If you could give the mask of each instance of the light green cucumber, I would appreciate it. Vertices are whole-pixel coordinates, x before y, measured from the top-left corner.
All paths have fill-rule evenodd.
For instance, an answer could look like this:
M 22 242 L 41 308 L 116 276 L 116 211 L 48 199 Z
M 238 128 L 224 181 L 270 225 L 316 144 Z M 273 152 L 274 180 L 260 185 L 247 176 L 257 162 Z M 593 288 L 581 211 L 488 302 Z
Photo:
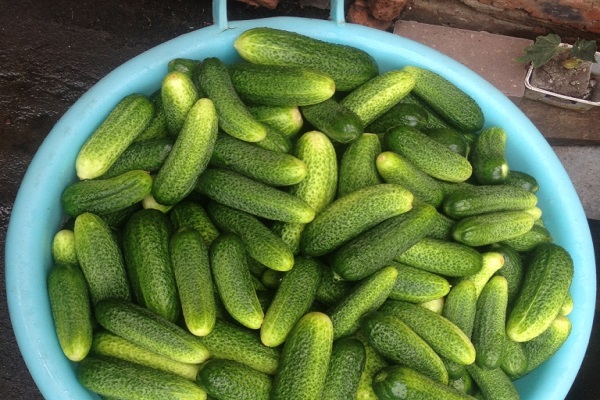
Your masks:
M 159 88 L 149 97 L 154 106 L 155 111 L 154 115 L 144 129 L 135 137 L 134 142 L 144 141 L 153 139 L 166 138 L 171 136 L 168 130 L 165 111 L 162 105 L 162 98 L 161 91 Z
M 172 136 L 177 136 L 183 127 L 187 115 L 199 98 L 198 92 L 190 75 L 180 71 L 170 71 L 163 79 L 161 86 L 161 91 L 162 105 L 165 115 L 168 129 Z
M 453 228 L 452 233 L 453 238 L 458 242 L 474 247 L 488 245 L 493 243 L 500 242 L 522 235 L 531 229 L 535 222 L 533 217 L 528 213 L 524 211 L 500 211 L 498 212 L 488 213 L 464 218 L 457 221 Z
M 297 321 L 307 312 L 314 301 L 321 274 L 322 265 L 316 260 L 305 258 L 296 258 L 293 268 L 285 274 L 265 315 L 263 323 L 260 328 L 261 342 L 267 346 L 276 347 L 283 343 Z
M 74 225 L 75 246 L 78 261 L 88 286 L 91 300 L 93 304 L 105 298 L 117 298 L 129 300 L 131 296 L 124 261 L 118 243 L 107 224 L 97 215 L 90 213 L 83 213 L 76 218 Z
M 248 109 L 253 116 L 260 122 L 287 137 L 290 138 L 294 137 L 301 129 L 304 123 L 299 107 L 295 106 L 248 106 Z
M 334 99 L 330 98 L 322 102 L 312 105 L 304 106 L 300 108 L 303 116 L 313 127 L 327 135 L 332 141 L 342 143 L 348 143 L 357 139 L 363 132 L 363 124 L 359 117 L 350 109 Z
M 439 275 L 435 274 L 397 262 L 391 264 L 398 272 L 398 277 L 388 297 L 389 299 L 400 300 L 415 303 L 420 303 L 446 296 L 450 290 L 450 284 L 447 279 Z
M 571 293 L 568 293 L 563 304 L 559 313 L 559 315 L 566 316 L 567 316 L 573 311 L 574 305 L 574 301 L 572 296 Z
M 435 222 L 431 228 L 430 232 L 428 233 L 427 237 L 434 239 L 443 240 L 447 241 L 452 239 L 452 229 L 455 223 L 454 220 L 446 216 L 442 213 L 438 211 L 436 217 Z
M 375 162 L 377 156 L 381 151 L 381 145 L 377 135 L 369 133 L 364 133 L 347 147 L 343 153 L 340 163 L 338 174 L 338 184 L 337 197 L 340 198 L 352 192 L 368 186 L 376 185 L 383 182 L 377 170 Z
M 518 252 L 525 253 L 534 250 L 539 245 L 553 242 L 553 238 L 550 232 L 543 226 L 534 224 L 532 228 L 527 232 L 519 236 L 505 240 L 503 243 L 509 245 Z
M 172 148 L 174 140 L 169 137 L 161 137 L 132 143 L 112 165 L 102 178 L 109 178 L 117 176 L 125 172 L 133 170 L 144 170 L 151 173 L 158 171 L 166 159 Z
M 333 343 L 332 352 L 328 369 L 325 387 L 322 398 L 330 400 L 337 400 L 356 399 L 359 382 L 365 366 L 366 358 L 366 352 L 365 347 L 360 340 L 350 337 L 337 340 Z
M 266 126 L 266 134 L 265 138 L 253 143 L 258 147 L 267 150 L 282 153 L 290 153 L 293 145 L 290 139 L 274 129 Z
M 172 207 L 168 214 L 174 231 L 184 228 L 192 228 L 199 232 L 206 244 L 210 245 L 215 238 L 219 236 L 219 231 L 209 217 L 203 206 L 192 201 L 185 200 Z
M 169 253 L 169 240 L 171 233 L 169 219 L 165 214 L 158 210 L 147 209 L 136 212 L 126 223 L 123 233 L 123 251 L 129 276 L 137 302 L 150 310 L 171 321 L 176 321 L 180 314 L 180 303 L 175 278 Z
M 247 266 L 247 255 L 243 241 L 235 234 L 226 234 L 217 238 L 213 243 L 210 249 L 210 260 L 214 281 L 224 306 L 232 317 L 241 324 L 251 329 L 259 329 L 263 321 L 264 316 L 253 285 L 251 275 Z
M 511 380 L 501 368 L 488 369 L 480 367 L 475 363 L 467 366 L 467 370 L 483 394 L 485 399 L 519 400 L 520 396 L 516 388 Z
M 463 373 L 459 376 L 455 378 L 450 379 L 448 385 L 459 392 L 469 395 L 473 394 L 476 388 L 476 386 L 473 380 L 464 367 Z
M 445 299 L 444 307 L 442 311 L 442 316 L 449 320 L 462 330 L 469 339 L 472 337 L 472 333 L 477 306 L 477 300 L 478 296 L 476 291 L 475 284 L 469 280 L 464 280 L 454 284 Z
M 51 312 L 59 344 L 66 357 L 70 360 L 76 362 L 85 358 L 90 350 L 92 342 L 92 319 L 88 288 L 83 274 L 77 264 L 62 263 L 58 262 L 52 267 L 47 278 L 48 297 L 50 302 Z
M 369 343 L 361 329 L 354 336 L 359 340 L 360 340 L 364 347 L 366 356 L 365 365 L 358 384 L 356 399 L 359 400 L 379 400 L 373 390 L 372 383 L 374 375 L 380 370 L 388 365 L 386 361 Z
M 506 374 L 512 379 L 522 375 L 527 369 L 528 362 L 523 343 L 513 341 L 507 338 L 505 344 L 504 352 L 501 367 Z
M 301 253 L 311 256 L 317 256 L 325 254 L 337 248 L 346 242 L 388 218 L 407 212 L 412 208 L 413 194 L 401 186 L 392 184 L 379 184 L 360 189 L 334 201 L 321 211 L 314 220 L 306 226 L 300 244 Z
M 418 305 L 437 314 L 441 314 L 445 303 L 445 299 L 443 297 L 439 298 L 420 303 Z
M 132 94 L 125 97 L 115 106 L 82 146 L 77 156 L 75 164 L 77 175 L 80 179 L 92 179 L 103 175 L 142 131 L 150 121 L 154 114 L 154 106 L 147 96 L 139 94 Z
M 346 281 L 335 277 L 334 273 L 330 266 L 325 263 L 322 267 L 322 275 L 316 293 L 316 300 L 326 305 L 332 305 L 337 303 L 349 293 L 354 284 L 353 282 Z
M 473 150 L 470 155 L 470 160 L 473 167 L 473 175 L 477 182 L 482 185 L 503 183 L 507 178 L 510 172 L 510 169 L 506 159 L 506 133 L 501 127 L 490 127 L 479 133 L 475 142 Z
M 274 377 L 271 395 L 271 400 L 321 399 L 325 384 L 333 343 L 333 323 L 327 315 L 319 312 L 309 312 L 300 319 L 294 326 L 283 346 L 281 356 L 280 365 Z
M 493 275 L 503 267 L 505 261 L 502 254 L 494 251 L 490 251 L 481 254 L 482 259 L 481 268 L 472 274 L 464 277 L 460 280 L 469 280 L 474 283 L 477 297 L 479 296 L 484 287 Z
M 262 218 L 287 222 L 302 223 L 307 223 L 313 220 L 315 216 L 314 210 L 303 200 L 295 196 L 259 182 L 232 171 L 220 169 L 208 168 L 200 176 L 196 185 L 196 190 L 217 202 L 249 213 Z
M 218 399 L 261 400 L 268 400 L 272 384 L 271 377 L 246 365 L 231 360 L 213 359 L 203 364 L 197 376 L 196 383 L 210 395 Z
M 52 256 L 55 263 L 65 264 L 78 265 L 77 255 L 75 245 L 75 238 L 73 230 L 64 228 L 57 232 L 54 236 L 52 242 Z

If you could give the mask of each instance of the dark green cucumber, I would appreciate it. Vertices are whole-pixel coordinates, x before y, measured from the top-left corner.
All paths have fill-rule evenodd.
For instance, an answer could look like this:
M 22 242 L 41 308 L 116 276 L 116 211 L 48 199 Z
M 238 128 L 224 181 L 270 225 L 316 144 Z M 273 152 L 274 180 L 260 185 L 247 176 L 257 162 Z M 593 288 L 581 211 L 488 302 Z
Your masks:
M 316 129 L 324 133 L 333 141 L 341 143 L 348 143 L 358 138 L 363 132 L 363 125 L 359 117 L 351 110 L 334 99 L 330 98 L 322 102 L 312 105 L 304 106 L 300 108 L 302 114 L 306 120 Z
M 522 235 L 531 229 L 534 223 L 533 217 L 528 213 L 524 211 L 502 211 L 473 216 L 464 218 L 458 221 L 453 228 L 452 234 L 454 239 L 459 242 L 471 246 L 483 246 L 513 238 Z
M 209 217 L 203 206 L 197 203 L 187 200 L 189 201 L 183 201 L 175 205 L 169 212 L 169 217 L 174 231 L 184 228 L 192 228 L 199 232 L 206 244 L 210 245 L 215 238 L 219 236 L 219 231 Z
M 191 77 L 193 77 L 193 75 L 200 62 L 200 61 L 192 59 L 186 58 L 176 58 L 168 61 L 167 68 L 168 72 L 177 71 L 182 72 L 186 74 Z
M 447 241 L 452 239 L 452 231 L 455 221 L 442 213 L 438 211 L 435 222 L 431 228 L 430 232 L 428 233 L 427 237 L 434 239 L 443 240 Z
M 157 210 L 144 209 L 137 212 L 126 223 L 123 233 L 123 251 L 130 280 L 138 303 L 161 316 L 171 321 L 176 321 L 180 314 L 180 303 L 174 274 L 169 253 L 169 240 L 171 233 L 169 219 L 165 214 Z
M 151 173 L 158 171 L 166 159 L 172 148 L 174 140 L 168 137 L 158 137 L 160 138 L 150 139 L 143 141 L 136 141 L 129 146 L 102 177 L 104 179 L 118 176 L 125 172 L 133 170 L 144 170 Z
M 325 387 L 322 398 L 330 400 L 339 400 L 356 399 L 359 382 L 365 366 L 366 358 L 366 352 L 365 347 L 359 339 L 348 337 L 334 341 L 327 375 Z
M 480 367 L 475 363 L 467 366 L 467 370 L 483 394 L 485 399 L 520 400 L 520 395 L 511 380 L 501 368 L 487 369 Z
M 268 268 L 261 274 L 260 281 L 267 290 L 280 288 L 279 287 L 283 279 L 286 275 L 286 272 L 276 271 Z
M 477 138 L 470 156 L 471 163 L 473 167 L 473 173 L 474 177 L 479 184 L 496 184 L 503 183 L 508 177 L 510 170 L 509 166 L 506 160 L 506 133 L 501 127 L 491 127 L 482 131 Z
M 477 306 L 477 294 L 475 284 L 469 280 L 463 280 L 453 286 L 446 297 L 442 312 L 442 316 L 449 320 L 462 330 L 468 338 L 471 338 L 473 329 Z
M 152 185 L 152 178 L 146 171 L 138 170 L 126 172 L 113 178 L 78 181 L 68 186 L 63 192 L 61 198 L 61 203 L 65 211 L 72 216 L 77 216 L 85 212 L 89 212 L 97 214 L 107 214 L 125 209 L 139 202 L 150 193 Z
M 426 112 L 427 116 L 426 124 L 423 128 L 426 132 L 426 130 L 442 128 L 447 128 L 451 127 L 447 122 L 443 120 L 438 113 L 429 106 L 426 102 L 415 95 L 414 92 L 411 92 L 401 100 L 400 104 L 414 105 L 420 108 Z
M 436 129 L 432 129 L 425 131 L 429 137 L 446 146 L 451 150 L 460 155 L 467 158 L 470 151 L 469 143 L 463 134 L 451 128 L 438 128 Z
M 326 305 L 334 305 L 340 301 L 349 293 L 353 286 L 353 282 L 344 281 L 335 276 L 333 271 L 330 266 L 326 264 L 322 266 L 322 275 L 316 293 L 316 300 Z
M 282 153 L 290 153 L 292 149 L 293 145 L 290 138 L 286 137 L 281 133 L 270 127 L 266 127 L 266 134 L 265 138 L 253 143 L 258 147 L 267 150 Z
M 253 116 L 260 122 L 287 137 L 290 138 L 294 137 L 301 129 L 304 123 L 300 109 L 296 106 L 257 106 L 248 106 L 248 109 Z
M 509 170 L 508 176 L 506 178 L 503 183 L 507 185 L 515 186 L 528 191 L 535 194 L 539 189 L 539 185 L 536 179 L 531 175 L 527 173 L 521 171 Z
M 345 45 L 329 43 L 300 34 L 278 29 L 263 27 L 249 29 L 242 34 L 234 41 L 234 47 L 243 59 L 257 64 L 297 66 L 313 68 L 326 73 L 334 79 L 336 90 L 343 91 L 349 91 L 361 85 L 379 73 L 378 66 L 373 57 L 364 51 Z
M 271 377 L 246 365 L 231 360 L 213 359 L 203 364 L 197 376 L 196 382 L 209 395 L 219 399 L 260 400 L 268 400 L 272 384 Z
M 171 136 L 168 130 L 165 111 L 162 105 L 162 98 L 161 91 L 159 88 L 149 97 L 154 106 L 155 112 L 153 117 L 143 130 L 135 137 L 134 142 L 144 141 L 153 139 L 166 138 Z
M 188 113 L 200 97 L 191 76 L 186 73 L 179 71 L 170 71 L 163 79 L 161 86 L 162 107 L 165 113 L 168 130 L 173 136 L 177 136 L 181 130 L 183 126 Z
M 57 232 L 54 236 L 52 242 L 52 257 L 54 262 L 60 264 L 78 265 L 77 255 L 75 245 L 75 238 L 73 230 L 65 228 Z
M 511 305 L 516 298 L 520 290 L 524 274 L 524 269 L 523 260 L 516 250 L 506 244 L 497 243 L 490 246 L 489 250 L 493 252 L 500 253 L 504 259 L 503 266 L 494 274 L 503 276 L 507 279 L 508 287 L 508 304 Z
M 413 127 L 417 129 L 422 129 L 427 127 L 429 115 L 424 108 L 416 104 L 406 104 L 401 101 L 371 123 L 365 128 L 365 132 L 383 133 L 397 126 L 404 125 Z
M 527 232 L 519 236 L 505 240 L 503 242 L 519 252 L 524 253 L 534 250 L 538 246 L 545 243 L 549 243 L 553 242 L 553 238 L 550 232 L 543 226 L 534 224 L 532 228 Z
M 381 151 L 381 145 L 378 136 L 374 134 L 365 133 L 350 144 L 343 153 L 340 163 L 338 174 L 338 184 L 337 197 L 340 198 L 352 192 L 368 186 L 376 185 L 382 182 L 376 167 L 375 161 L 378 155 Z
M 332 349 L 333 337 L 333 327 L 332 322 L 328 316 L 319 312 L 309 312 L 298 321 L 294 326 L 283 346 L 281 356 L 280 365 L 275 375 L 270 398 L 274 400 L 321 399 L 325 384 Z
M 397 262 L 391 264 L 398 272 L 398 276 L 393 288 L 388 297 L 389 299 L 400 300 L 415 303 L 421 303 L 446 296 L 450 290 L 450 283 L 442 276 L 435 274 Z
M 507 339 L 505 342 L 505 347 L 501 367 L 506 374 L 513 380 L 517 377 L 521 376 L 527 369 L 528 362 L 523 343 L 517 342 Z
M 373 390 L 372 383 L 374 375 L 380 370 L 388 365 L 386 361 L 369 343 L 363 332 L 360 329 L 355 336 L 364 345 L 366 356 L 365 365 L 358 384 L 356 400 L 379 400 Z
M 124 261 L 118 243 L 108 225 L 97 215 L 90 213 L 83 213 L 76 218 L 74 226 L 75 246 L 78 260 L 88 286 L 92 303 L 95 304 L 99 301 L 106 298 L 117 298 L 129 300 L 131 296 Z

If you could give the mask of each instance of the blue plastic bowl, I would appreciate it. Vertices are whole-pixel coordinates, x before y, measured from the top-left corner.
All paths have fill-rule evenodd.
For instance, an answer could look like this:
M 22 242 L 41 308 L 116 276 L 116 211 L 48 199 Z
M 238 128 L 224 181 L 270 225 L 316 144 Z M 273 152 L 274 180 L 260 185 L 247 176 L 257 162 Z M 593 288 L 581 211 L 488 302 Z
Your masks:
M 522 398 L 528 400 L 559 400 L 565 397 L 580 367 L 590 336 L 595 304 L 595 261 L 590 233 L 580 201 L 569 178 L 555 153 L 540 133 L 515 105 L 494 87 L 475 73 L 448 57 L 417 43 L 392 34 L 357 25 L 344 23 L 343 1 L 332 0 L 331 21 L 286 17 L 231 22 L 227 20 L 225 0 L 213 0 L 215 25 L 183 35 L 143 53 L 114 70 L 83 95 L 65 114 L 48 135 L 28 168 L 14 204 L 6 241 L 6 284 L 10 316 L 19 347 L 34 380 L 46 399 L 99 399 L 79 384 L 74 373 L 75 367 L 62 353 L 55 334 L 46 287 L 46 278 L 51 265 L 51 243 L 64 215 L 60 205 L 60 196 L 65 187 L 75 180 L 75 158 L 83 143 L 121 98 L 133 92 L 149 94 L 159 88 L 161 79 L 167 71 L 167 61 L 177 57 L 201 59 L 210 56 L 219 57 L 228 62 L 238 59 L 232 43 L 239 34 L 250 28 L 264 26 L 294 31 L 326 41 L 351 45 L 366 51 L 376 58 L 382 71 L 399 68 L 408 64 L 429 68 L 450 80 L 474 98 L 483 109 L 487 126 L 502 126 L 508 134 L 507 150 L 510 167 L 533 174 L 540 184 L 539 201 L 547 227 L 557 243 L 566 248 L 574 258 L 575 274 L 571 291 L 576 306 L 569 317 L 572 322 L 572 334 L 555 356 L 532 373 L 516 383 Z

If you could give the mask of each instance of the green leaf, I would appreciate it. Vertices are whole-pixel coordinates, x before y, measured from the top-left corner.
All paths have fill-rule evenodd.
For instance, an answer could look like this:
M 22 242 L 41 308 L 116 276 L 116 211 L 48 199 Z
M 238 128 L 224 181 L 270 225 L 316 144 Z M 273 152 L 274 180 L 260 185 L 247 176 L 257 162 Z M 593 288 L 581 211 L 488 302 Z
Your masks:
M 522 62 L 531 62 L 533 67 L 537 68 L 543 65 L 549 61 L 560 49 L 561 38 L 555 34 L 547 34 L 549 35 L 537 37 L 534 44 L 525 48 L 526 53 L 524 56 L 517 58 L 517 61 Z
M 572 56 L 582 60 L 587 61 L 596 62 L 595 56 L 597 45 L 595 40 L 577 39 L 571 50 Z

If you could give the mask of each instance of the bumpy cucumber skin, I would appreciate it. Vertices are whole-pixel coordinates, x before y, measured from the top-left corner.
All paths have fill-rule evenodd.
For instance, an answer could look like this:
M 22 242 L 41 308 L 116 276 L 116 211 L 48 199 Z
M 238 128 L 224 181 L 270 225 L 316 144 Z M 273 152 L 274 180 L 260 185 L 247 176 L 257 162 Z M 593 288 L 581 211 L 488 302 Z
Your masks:
M 338 302 L 347 295 L 355 283 L 342 280 L 334 276 L 333 271 L 329 265 L 324 264 L 322 267 L 322 275 L 316 293 L 316 300 L 326 305 L 332 305 Z
M 361 329 L 354 335 L 364 346 L 366 355 L 365 366 L 361 375 L 358 386 L 356 400 L 379 400 L 373 390 L 372 383 L 374 375 L 380 370 L 388 365 L 386 361 L 369 343 Z
M 446 146 L 451 150 L 460 155 L 467 158 L 470 151 L 469 143 L 463 134 L 451 128 L 438 128 L 425 131 L 429 137 Z
M 158 137 L 160 138 L 149 139 L 144 141 L 132 143 L 112 165 L 106 173 L 102 175 L 103 179 L 114 177 L 131 170 L 144 170 L 152 173 L 158 171 L 164 162 L 172 148 L 174 140 L 169 137 Z
M 162 98 L 160 88 L 149 97 L 154 106 L 155 112 L 153 117 L 143 130 L 135 138 L 132 144 L 136 142 L 162 138 L 166 138 L 170 136 L 167 125 L 166 116 L 162 103 Z
M 263 139 L 253 143 L 258 147 L 267 150 L 282 153 L 290 153 L 293 146 L 290 138 L 287 137 L 281 133 L 270 127 L 266 127 L 266 135 Z
M 54 236 L 52 243 L 52 255 L 54 263 L 77 265 L 78 261 L 76 252 L 74 232 L 70 229 L 60 229 Z
M 413 194 L 401 186 L 392 184 L 380 184 L 363 188 L 333 202 L 318 214 L 314 221 L 306 225 L 300 245 L 301 252 L 307 255 L 316 256 L 326 254 L 351 239 L 388 218 L 407 212 L 413 207 Z
M 508 287 L 508 304 L 512 305 L 518 294 L 521 286 L 524 275 L 524 268 L 523 261 L 520 254 L 510 246 L 506 244 L 494 244 L 489 247 L 489 251 L 501 254 L 504 259 L 504 262 L 501 268 L 496 271 L 495 274 L 503 276 L 507 279 Z
M 283 343 L 297 321 L 307 312 L 314 301 L 317 289 L 321 276 L 321 266 L 319 262 L 313 259 L 301 258 L 297 258 L 291 271 L 285 274 L 266 313 L 260 332 L 262 343 L 270 347 L 275 347 Z
M 470 155 L 470 159 L 473 167 L 473 175 L 477 182 L 482 185 L 503 183 L 507 178 L 510 172 L 509 166 L 506 160 L 506 133 L 501 127 L 491 127 L 482 131 L 477 138 L 473 150 Z
M 226 234 L 217 238 L 213 243 L 210 249 L 210 262 L 215 283 L 225 308 L 234 319 L 243 325 L 251 329 L 259 329 L 264 319 L 264 314 L 258 300 L 247 265 L 245 245 L 238 236 L 233 234 Z
M 459 242 L 474 247 L 487 245 L 513 238 L 525 233 L 531 229 L 534 223 L 533 217 L 525 211 L 502 211 L 463 218 L 458 221 L 453 228 L 452 234 L 454 239 Z
M 566 297 L 573 278 L 573 262 L 568 252 L 558 244 L 548 243 L 537 247 L 527 265 L 521 291 L 514 304 L 507 321 L 507 335 L 513 340 L 521 342 L 530 340 L 538 336 L 547 329 L 559 313 Z
M 344 152 L 341 159 L 338 175 L 338 186 L 337 197 L 339 198 L 362 188 L 382 183 L 382 181 L 377 170 L 375 162 L 377 156 L 381 151 L 381 145 L 377 135 L 369 133 L 365 133 L 349 145 Z
M 63 192 L 61 196 L 61 203 L 66 213 L 72 216 L 76 216 L 85 212 L 91 212 L 97 214 L 107 214 L 121 210 L 139 202 L 150 193 L 152 185 L 152 179 L 146 171 L 138 170 L 126 172 L 113 178 L 92 180 L 78 181 L 68 186 Z
M 213 359 L 204 364 L 199 372 L 196 380 L 199 386 L 206 391 L 209 395 L 217 398 L 247 400 L 268 400 L 272 384 L 271 379 L 267 374 L 253 369 L 243 364 L 229 360 Z
M 433 71 L 414 66 L 407 66 L 402 69 L 414 77 L 415 83 L 413 91 L 419 98 L 425 102 L 432 108 L 447 122 L 460 131 L 477 131 L 483 127 L 484 119 L 483 112 L 475 101 L 468 95 L 452 83 Z
M 374 77 L 379 73 L 378 66 L 372 56 L 362 50 L 343 45 L 330 43 L 292 32 L 266 27 L 260 27 L 247 30 L 238 37 L 233 45 L 242 58 L 253 63 L 269 65 L 283 65 L 309 67 L 326 73 L 334 79 L 336 89 L 340 91 L 350 91 Z
M 215 201 L 239 210 L 245 211 L 256 216 L 278 221 L 298 223 L 307 223 L 313 220 L 315 216 L 314 210 L 304 201 L 297 197 L 246 177 L 235 172 L 221 169 L 208 168 L 200 176 L 196 185 L 196 190 Z
M 451 126 L 438 115 L 438 113 L 434 110 L 424 101 L 415 95 L 414 92 L 411 92 L 401 100 L 400 104 L 414 105 L 419 107 L 423 109 L 427 114 L 426 124 L 422 129 L 426 130 L 442 128 L 451 128 Z
M 393 70 L 384 73 L 373 78 L 351 92 L 341 100 L 341 104 L 355 113 L 359 118 L 364 126 L 366 126 L 388 111 L 413 89 L 415 81 L 412 75 L 400 70 Z
M 363 132 L 363 124 L 359 117 L 351 110 L 334 99 L 330 98 L 320 103 L 301 107 L 300 109 L 304 118 L 318 130 L 324 133 L 333 141 L 341 143 L 348 143 L 358 138 Z
M 482 253 L 482 265 L 480 270 L 468 276 L 464 277 L 458 281 L 469 280 L 473 282 L 475 286 L 477 297 L 479 297 L 484 287 L 494 274 L 504 266 L 504 259 L 501 253 L 499 253 L 492 251 Z
M 503 183 L 507 185 L 515 186 L 528 191 L 535 194 L 539 189 L 539 185 L 536 179 L 531 175 L 521 171 L 509 170 L 508 176 Z
M 122 99 L 86 141 L 77 155 L 75 167 L 77 172 L 77 176 L 81 179 L 92 179 L 103 175 L 147 125 L 154 114 L 154 105 L 146 96 L 139 94 L 131 94 Z
M 114 299 L 105 299 L 95 305 L 95 316 L 100 325 L 110 332 L 150 350 L 180 362 L 187 363 L 201 363 L 209 357 L 209 353 L 207 349 L 198 338 L 186 330 L 145 308 L 130 302 Z
M 322 398 L 330 400 L 339 400 L 356 399 L 358 386 L 366 361 L 366 352 L 365 347 L 360 340 L 350 337 L 334 341 L 325 386 Z
M 365 128 L 365 132 L 384 133 L 389 129 L 393 128 L 399 125 L 405 125 L 414 127 L 418 129 L 423 129 L 427 127 L 429 115 L 423 107 L 415 104 L 406 104 L 401 101 L 375 120 Z
M 77 257 L 89 288 L 91 300 L 93 304 L 105 298 L 117 298 L 129 300 L 131 296 L 124 261 L 117 243 L 108 225 L 97 215 L 90 213 L 83 213 L 76 218 L 74 227 L 75 243 Z
M 417 206 L 407 212 L 397 216 L 391 217 L 346 243 L 335 252 L 331 264 L 335 272 L 345 280 L 356 281 L 363 279 L 391 262 L 397 257 L 412 247 L 419 241 L 424 238 L 434 221 L 436 209 L 432 206 L 426 204 Z
M 478 295 L 474 283 L 470 280 L 464 280 L 455 284 L 451 289 L 446 297 L 442 312 L 442 316 L 449 320 L 461 329 L 469 339 L 471 338 L 475 319 Z
M 184 228 L 189 228 L 194 229 L 199 232 L 206 244 L 210 245 L 215 238 L 219 236 L 219 231 L 209 217 L 202 205 L 191 201 L 182 201 L 171 208 L 168 214 L 174 231 Z
M 512 380 L 516 379 L 513 377 L 521 376 L 527 369 L 528 362 L 523 343 L 515 342 L 509 339 L 507 339 L 505 343 L 504 353 L 501 366 L 504 371 Z
M 398 272 L 398 277 L 388 297 L 390 299 L 405 301 L 413 303 L 420 303 L 432 300 L 446 296 L 450 290 L 450 283 L 442 276 L 435 274 L 397 262 L 391 264 Z
M 169 253 L 169 241 L 171 230 L 169 219 L 165 214 L 157 210 L 146 209 L 139 211 L 132 215 L 126 224 L 123 233 L 123 251 L 130 280 L 138 303 L 161 316 L 171 321 L 175 321 L 180 316 L 180 301 L 178 296 L 177 287 Z
M 361 328 L 370 344 L 383 356 L 397 364 L 401 364 L 414 369 L 436 381 L 444 384 L 448 384 L 448 374 L 440 357 L 417 333 L 401 320 L 391 315 L 376 311 L 365 316 L 361 322 Z M 378 380 L 374 377 L 374 383 Z M 374 386 L 375 390 L 377 394 L 376 386 Z
M 161 86 L 161 91 L 162 105 L 165 115 L 168 129 L 171 135 L 177 136 L 181 130 L 183 126 L 188 113 L 197 101 L 199 97 L 197 90 L 192 79 L 188 74 L 178 71 L 171 71 L 163 79 Z
M 472 167 L 469 161 L 464 157 L 456 153 L 429 137 L 424 133 L 414 128 L 405 126 L 399 126 L 387 132 L 385 136 L 385 140 L 387 145 L 390 150 L 399 154 L 404 157 L 418 168 L 432 177 L 444 181 L 457 183 L 466 181 L 472 175 Z
M 105 397 L 122 398 L 127 398 L 139 400 L 153 398 L 176 398 L 184 400 L 204 400 L 208 397 L 203 390 L 193 382 L 180 376 L 153 368 L 110 357 L 90 356 L 77 365 L 77 378 L 84 387 Z
M 333 327 L 332 322 L 328 316 L 319 312 L 309 312 L 296 323 L 284 344 L 281 355 L 280 365 L 274 377 L 271 395 L 271 400 L 321 399 L 325 384 L 333 343 Z
M 554 240 L 551 234 L 544 226 L 534 224 L 532 228 L 527 232 L 519 236 L 503 241 L 503 243 L 509 245 L 517 251 L 522 253 L 526 253 L 532 251 L 538 246 L 544 243 L 550 243 Z
M 299 132 L 302 127 L 304 122 L 300 110 L 297 106 L 248 106 L 249 112 L 260 122 L 287 137 L 292 138 Z
M 48 294 L 57 337 L 62 351 L 69 360 L 77 362 L 86 357 L 90 350 L 92 342 L 92 326 L 91 311 L 87 283 L 78 265 L 74 264 L 57 263 L 51 269 L 47 279 Z
M 494 399 L 519 400 L 520 398 L 518 391 L 510 379 L 501 368 L 487 369 L 480 367 L 475 363 L 466 367 L 468 372 L 482 392 L 485 398 Z
M 165 205 L 174 205 L 191 193 L 198 177 L 207 166 L 214 148 L 217 137 L 218 127 L 216 110 L 211 100 L 204 98 L 197 101 L 188 112 L 184 122 L 171 151 L 153 180 L 152 194 L 159 203 Z

